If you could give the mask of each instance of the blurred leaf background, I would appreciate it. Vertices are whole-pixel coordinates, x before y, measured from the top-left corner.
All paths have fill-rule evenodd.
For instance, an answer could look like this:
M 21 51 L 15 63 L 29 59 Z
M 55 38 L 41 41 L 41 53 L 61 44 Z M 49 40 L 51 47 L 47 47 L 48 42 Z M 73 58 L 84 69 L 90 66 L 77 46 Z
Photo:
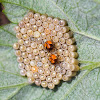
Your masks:
M 98 0 L 2 0 L 1 2 L 3 6 L 2 5 L 2 10 L 0 7 L 0 25 L 4 26 L 0 26 L 0 100 L 100 100 L 100 47 L 100 1 Z M 25 15 L 29 10 L 34 10 L 32 11 L 38 12 L 42 14 L 46 14 L 50 16 L 56 17 L 67 20 L 70 27 L 74 34 L 76 41 L 78 49 L 80 65 L 81 70 L 80 71 L 75 78 L 71 79 L 73 80 L 69 82 L 62 82 L 57 86 L 56 86 L 54 90 L 51 90 L 40 87 L 38 87 L 34 85 L 28 85 L 27 80 L 27 78 L 20 76 L 19 72 L 18 65 L 14 51 L 12 47 L 13 43 L 17 41 L 16 36 L 16 32 L 15 34 L 14 28 L 18 23 Z M 10 24 L 6 24 L 9 23 L 10 21 Z M 1 8 L 1 3 L 0 6 Z

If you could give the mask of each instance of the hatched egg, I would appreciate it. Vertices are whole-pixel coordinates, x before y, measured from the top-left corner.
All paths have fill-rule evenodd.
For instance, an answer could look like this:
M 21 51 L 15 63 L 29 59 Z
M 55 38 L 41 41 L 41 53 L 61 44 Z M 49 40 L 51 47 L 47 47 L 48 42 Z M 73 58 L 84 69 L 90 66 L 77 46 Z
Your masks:
M 37 38 L 41 37 L 40 36 L 40 33 L 37 31 L 34 32 L 34 37 Z

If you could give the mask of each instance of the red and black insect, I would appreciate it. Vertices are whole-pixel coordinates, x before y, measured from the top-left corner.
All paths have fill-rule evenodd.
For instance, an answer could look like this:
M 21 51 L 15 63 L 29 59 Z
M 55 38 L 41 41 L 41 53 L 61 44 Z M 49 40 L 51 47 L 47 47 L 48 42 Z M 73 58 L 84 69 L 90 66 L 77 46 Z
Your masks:
M 46 49 L 50 50 L 53 49 L 53 43 L 50 41 L 46 41 L 44 45 Z
M 57 60 L 57 56 L 55 54 L 51 54 L 49 58 L 49 61 L 54 64 L 54 62 L 55 64 Z

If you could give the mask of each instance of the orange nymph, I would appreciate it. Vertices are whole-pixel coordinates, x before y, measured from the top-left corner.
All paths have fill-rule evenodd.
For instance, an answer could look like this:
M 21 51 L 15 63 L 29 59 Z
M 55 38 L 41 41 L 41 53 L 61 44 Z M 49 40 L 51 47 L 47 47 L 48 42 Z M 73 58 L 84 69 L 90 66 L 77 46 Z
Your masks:
M 53 45 L 51 41 L 47 41 L 47 43 L 46 41 L 44 45 L 46 49 L 51 50 L 53 47 Z
M 57 56 L 53 54 L 49 57 L 49 59 L 51 63 L 55 63 L 57 59 Z

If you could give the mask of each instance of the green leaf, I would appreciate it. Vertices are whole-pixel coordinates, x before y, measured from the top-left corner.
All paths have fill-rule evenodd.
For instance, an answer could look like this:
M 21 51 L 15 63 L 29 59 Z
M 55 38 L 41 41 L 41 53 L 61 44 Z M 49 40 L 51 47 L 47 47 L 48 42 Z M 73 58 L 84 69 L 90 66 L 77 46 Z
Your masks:
M 52 100 L 99 100 L 100 98 L 100 46 L 100 4 L 98 0 L 2 0 L 2 4 L 3 4 L 5 8 L 3 12 L 4 12 L 12 23 L 11 24 L 0 27 L 0 100 Z M 18 63 L 17 63 L 13 48 L 12 49 L 12 44 L 17 41 L 16 37 L 15 36 L 14 27 L 23 17 L 29 10 L 33 10 L 42 14 L 47 14 L 50 16 L 59 17 L 59 18 L 67 20 L 70 27 L 75 33 L 74 35 L 75 37 L 78 49 L 80 65 L 81 69 L 77 76 L 74 78 L 69 82 L 63 82 L 53 90 L 46 89 L 41 87 L 38 87 L 34 85 L 28 85 L 27 80 L 27 78 L 20 76 L 18 67 Z

